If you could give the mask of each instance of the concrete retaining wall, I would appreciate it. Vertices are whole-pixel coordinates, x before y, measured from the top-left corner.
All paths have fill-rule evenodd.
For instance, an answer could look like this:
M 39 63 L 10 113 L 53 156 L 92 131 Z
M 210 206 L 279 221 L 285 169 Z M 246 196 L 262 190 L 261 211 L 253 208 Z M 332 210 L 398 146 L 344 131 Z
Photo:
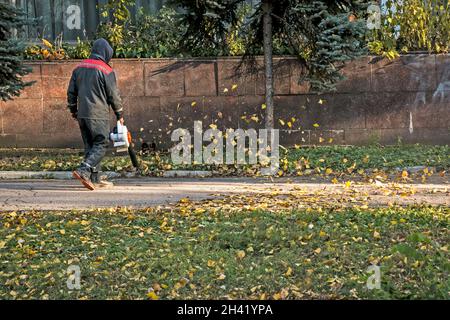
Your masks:
M 308 92 L 308 86 L 297 82 L 302 70 L 294 58 L 277 58 L 275 62 L 275 116 L 277 128 L 281 129 L 281 143 L 285 145 L 302 144 L 361 144 L 376 142 L 387 144 L 396 143 L 400 140 L 405 143 L 450 144 L 450 55 L 406 55 L 394 61 L 373 61 L 373 57 L 366 57 L 351 63 L 343 70 L 348 79 L 339 84 L 337 92 L 319 96 Z M 262 128 L 264 123 L 264 111 L 261 107 L 264 101 L 264 78 L 262 70 L 251 73 L 238 74 L 234 71 L 240 59 L 223 58 L 196 60 L 154 59 L 140 60 L 114 60 L 112 64 L 117 73 L 119 88 L 124 101 L 126 122 L 137 141 L 154 142 L 160 148 L 167 148 L 170 144 L 170 132 L 176 128 L 188 128 L 192 133 L 194 120 L 202 120 L 205 128 L 214 123 L 219 129 L 232 128 Z M 37 81 L 32 87 L 26 89 L 20 97 L 6 103 L 0 102 L 0 147 L 78 147 L 82 145 L 77 124 L 71 117 L 66 107 L 66 90 L 72 71 L 79 62 L 70 60 L 61 62 L 30 62 L 34 72 L 25 78 Z M 296 118 L 290 129 L 287 124 L 292 118 Z

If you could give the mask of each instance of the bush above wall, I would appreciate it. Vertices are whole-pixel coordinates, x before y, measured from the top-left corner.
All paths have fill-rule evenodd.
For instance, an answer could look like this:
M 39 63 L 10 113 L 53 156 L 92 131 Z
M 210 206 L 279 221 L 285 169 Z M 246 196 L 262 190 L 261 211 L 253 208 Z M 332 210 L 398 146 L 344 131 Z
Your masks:
M 103 23 L 98 28 L 97 37 L 103 37 L 109 40 L 115 48 L 115 58 L 146 58 L 208 56 L 240 56 L 250 40 L 244 37 L 239 29 L 231 31 L 227 41 L 219 48 L 200 47 L 192 52 L 184 52 L 179 48 L 180 40 L 185 31 L 185 27 L 179 24 L 176 10 L 169 7 L 164 7 L 155 15 L 146 14 L 143 10 L 139 10 L 135 18 L 131 19 L 129 15 L 123 14 L 113 22 Z M 450 23 L 450 10 L 448 1 L 434 0 L 426 2 L 418 0 L 407 0 L 400 2 L 387 0 L 381 18 L 381 29 L 375 30 L 368 34 L 368 45 L 372 54 L 381 55 L 391 59 L 398 57 L 400 52 L 426 51 L 438 53 L 445 53 L 449 51 Z M 83 59 L 89 56 L 91 41 L 78 38 L 77 44 L 62 43 L 60 35 L 53 43 L 45 41 L 41 44 L 29 46 L 25 53 L 25 58 L 29 60 Z M 281 55 L 292 54 L 282 40 L 274 38 L 274 54 Z M 239 13 L 244 26 L 244 19 L 252 8 L 244 3 Z M 103 8 L 104 11 L 111 8 Z
M 391 59 L 397 57 L 401 51 L 403 53 L 414 51 L 425 51 L 437 53 L 444 53 L 448 52 L 450 44 L 450 3 L 445 0 L 431 0 L 427 1 L 419 0 L 405 0 L 401 1 L 393 0 L 387 0 L 383 8 L 384 12 L 381 16 L 381 28 L 373 31 L 369 36 L 369 48 L 372 53 L 385 56 Z

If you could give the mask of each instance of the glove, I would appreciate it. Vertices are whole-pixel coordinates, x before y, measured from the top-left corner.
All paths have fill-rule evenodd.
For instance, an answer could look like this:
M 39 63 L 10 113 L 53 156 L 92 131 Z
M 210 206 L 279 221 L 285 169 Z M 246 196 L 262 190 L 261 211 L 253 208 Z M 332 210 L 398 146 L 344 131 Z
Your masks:
M 123 112 L 119 112 L 115 113 L 117 121 L 120 121 L 121 118 L 122 120 L 123 116 Z
M 73 118 L 76 119 L 77 119 L 77 105 L 69 105 L 68 107 L 71 113 Z

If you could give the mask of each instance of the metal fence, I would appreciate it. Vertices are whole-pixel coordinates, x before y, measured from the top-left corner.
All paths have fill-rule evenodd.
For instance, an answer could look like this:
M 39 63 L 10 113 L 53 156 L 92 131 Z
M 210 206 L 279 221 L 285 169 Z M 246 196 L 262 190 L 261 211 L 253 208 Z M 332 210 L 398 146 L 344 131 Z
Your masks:
M 37 40 L 41 38 L 52 40 L 61 35 L 64 41 L 73 41 L 79 39 L 92 39 L 95 35 L 98 25 L 103 19 L 100 15 L 100 6 L 104 4 L 109 0 L 0 0 L 0 2 L 9 3 L 24 9 L 29 17 L 39 19 L 35 27 L 30 27 L 23 31 L 22 36 L 31 41 Z M 132 16 L 136 16 L 138 10 L 142 10 L 148 14 L 156 14 L 168 1 L 166 0 L 136 0 L 135 5 L 130 9 Z M 80 28 L 71 28 L 67 23 L 74 11 L 69 9 L 74 6 L 79 7 L 80 23 Z M 247 0 L 248 3 L 254 5 L 261 0 Z

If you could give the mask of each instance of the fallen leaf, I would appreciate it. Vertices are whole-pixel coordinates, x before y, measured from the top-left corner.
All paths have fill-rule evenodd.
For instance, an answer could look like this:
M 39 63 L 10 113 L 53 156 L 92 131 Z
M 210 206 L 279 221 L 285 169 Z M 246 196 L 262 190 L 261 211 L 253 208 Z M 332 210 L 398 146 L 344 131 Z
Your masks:
M 158 300 L 159 298 L 157 294 L 152 290 L 153 291 L 149 291 L 147 294 L 147 297 L 152 300 Z
M 239 259 L 243 259 L 244 258 L 246 254 L 244 250 L 239 250 L 237 253 L 237 256 Z

